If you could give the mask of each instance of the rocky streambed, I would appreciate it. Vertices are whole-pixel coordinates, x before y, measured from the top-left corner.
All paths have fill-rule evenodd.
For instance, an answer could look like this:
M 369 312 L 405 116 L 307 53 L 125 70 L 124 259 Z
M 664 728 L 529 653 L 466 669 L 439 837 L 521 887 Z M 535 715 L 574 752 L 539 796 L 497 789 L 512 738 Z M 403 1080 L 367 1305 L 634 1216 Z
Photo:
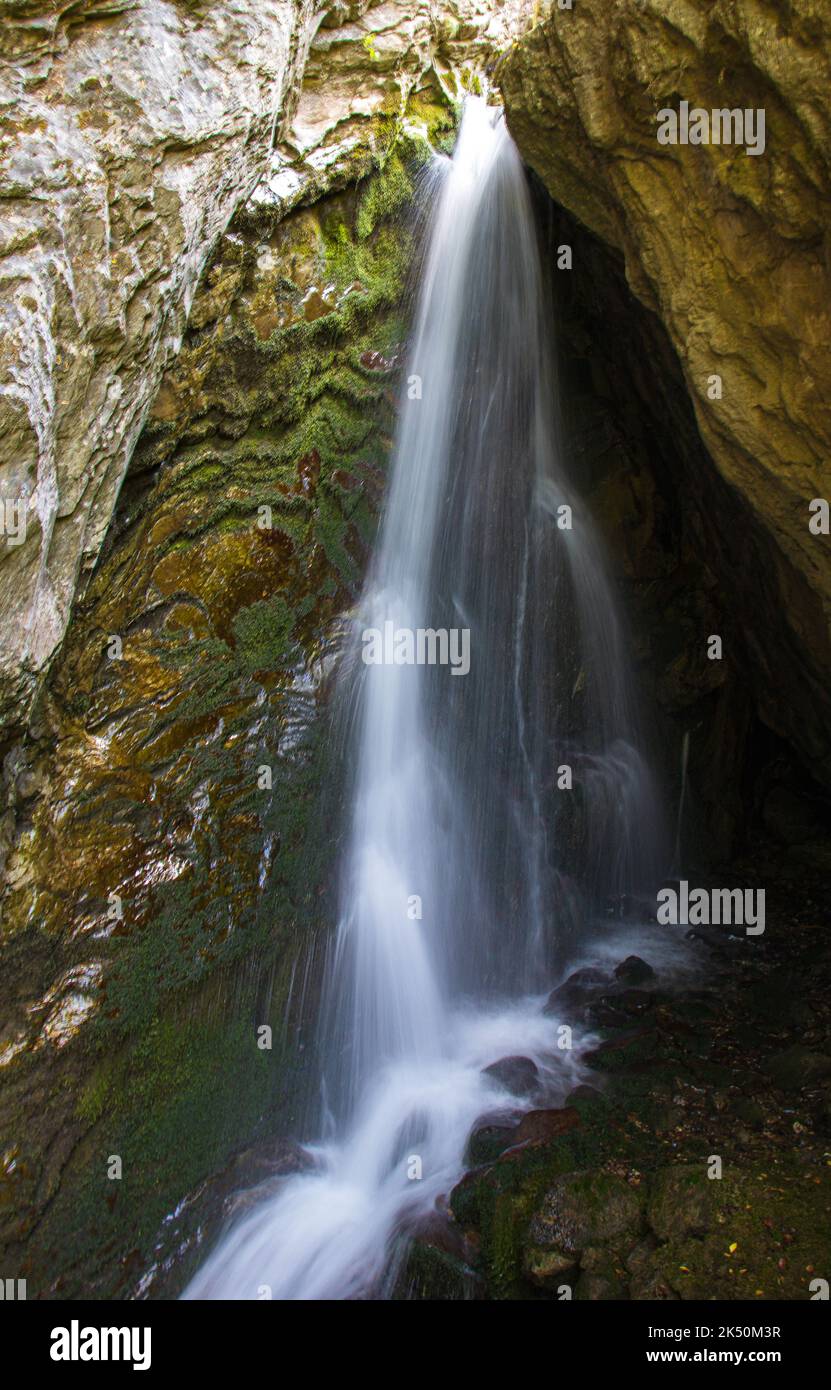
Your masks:
M 821 883 L 781 879 L 775 886 L 763 946 L 721 928 L 708 929 L 687 943 L 698 972 L 675 986 L 645 962 L 629 959 L 612 971 L 579 969 L 553 994 L 550 1006 L 566 1019 L 596 1028 L 600 1039 L 582 1058 L 592 1077 L 557 1104 L 528 1111 L 516 1122 L 487 1118 L 470 1138 L 469 1169 L 407 1251 L 394 1296 L 425 1299 L 752 1300 L 806 1299 L 821 1288 L 831 1262 L 831 1015 L 823 937 L 829 921 Z

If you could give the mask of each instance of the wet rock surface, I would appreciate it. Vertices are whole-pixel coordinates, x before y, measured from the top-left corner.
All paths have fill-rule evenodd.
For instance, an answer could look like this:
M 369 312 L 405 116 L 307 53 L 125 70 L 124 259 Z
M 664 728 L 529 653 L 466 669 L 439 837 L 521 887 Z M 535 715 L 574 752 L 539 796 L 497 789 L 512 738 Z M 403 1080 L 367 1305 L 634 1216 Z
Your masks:
M 625 986 L 640 986 L 655 979 L 655 971 L 648 963 L 636 956 L 629 956 L 614 969 L 614 978 Z
M 135 1282 L 130 1291 L 130 1297 L 153 1299 L 176 1297 L 205 1254 L 227 1223 L 242 1216 L 256 1204 L 276 1194 L 286 1179 L 296 1174 L 315 1170 L 315 1161 L 301 1146 L 288 1139 L 269 1139 L 236 1152 L 224 1166 L 183 1197 L 158 1228 L 147 1268 L 131 1271 Z
M 156 0 L 112 4 L 105 24 L 92 0 L 69 6 L 25 0 L 4 15 L 0 179 L 12 206 L 3 241 L 4 280 L 13 268 L 17 291 L 4 297 L 2 430 L 8 449 L 3 470 L 4 495 L 23 498 L 27 516 L 26 540 L 4 556 L 0 597 L 10 632 L 0 660 L 0 722 L 24 720 L 40 676 L 64 634 L 75 589 L 97 559 L 133 447 L 168 356 L 181 336 L 197 283 L 228 221 L 266 167 L 274 117 L 298 88 L 314 24 L 311 0 L 274 0 L 261 6 L 207 7 L 194 17 L 186 5 Z
M 540 1080 L 539 1072 L 535 1063 L 527 1057 L 516 1056 L 504 1058 L 484 1068 L 483 1074 L 488 1076 L 516 1096 L 530 1096 L 539 1088 Z
M 516 1145 L 544 1143 L 579 1126 L 580 1118 L 578 1110 L 572 1106 L 562 1108 L 537 1109 L 526 1112 L 515 1131 L 513 1141 Z
M 307 935 L 327 920 L 328 804 L 321 797 L 321 746 L 328 724 L 328 686 L 340 615 L 354 598 L 374 524 L 391 433 L 408 241 L 391 225 L 412 191 L 401 159 L 361 187 L 284 218 L 264 210 L 234 221 L 192 307 L 193 322 L 142 434 L 105 552 L 43 695 L 33 734 L 6 756 L 20 801 L 6 821 L 0 1020 L 0 1151 L 3 1155 L 0 1248 L 28 1277 L 30 1295 L 124 1294 L 150 1258 L 159 1224 L 241 1141 L 289 1129 L 307 1064 L 292 972 Z M 312 286 L 331 287 L 325 312 L 309 320 L 303 302 Z M 124 1155 L 124 1185 L 106 1178 L 108 1154 Z M 314 1005 L 317 966 L 312 952 L 306 999 Z

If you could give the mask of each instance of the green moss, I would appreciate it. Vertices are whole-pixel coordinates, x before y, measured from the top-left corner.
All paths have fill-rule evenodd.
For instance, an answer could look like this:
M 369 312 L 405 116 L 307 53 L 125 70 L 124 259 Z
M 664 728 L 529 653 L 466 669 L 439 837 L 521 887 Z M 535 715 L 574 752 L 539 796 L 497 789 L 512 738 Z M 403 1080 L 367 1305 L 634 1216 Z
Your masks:
M 442 101 L 432 100 L 424 93 L 411 98 L 408 104 L 407 117 L 411 123 L 423 126 L 426 130 L 429 149 L 450 153 L 454 144 L 461 114 L 461 103 L 454 105 Z M 419 155 L 417 146 L 413 151 L 413 156 L 417 159 Z
M 523 1206 L 508 1194 L 503 1192 L 496 1199 L 488 1229 L 485 1251 L 489 1275 L 489 1290 L 494 1298 L 502 1299 L 520 1295 L 522 1248 L 520 1234 L 520 1225 L 524 1215 Z
M 456 1257 L 424 1242 L 417 1240 L 408 1246 L 405 1256 L 403 1268 L 397 1280 L 391 1296 L 394 1301 L 462 1301 L 477 1296 L 478 1282 L 469 1267 Z
M 240 610 L 233 620 L 233 630 L 237 645 L 237 658 L 243 671 L 252 674 L 261 670 L 276 670 L 289 664 L 293 657 L 297 659 L 297 643 L 295 634 L 298 624 L 311 609 L 313 601 L 308 595 L 289 606 L 284 595 L 278 594 Z
M 460 75 L 460 81 L 463 89 L 467 92 L 477 96 L 481 96 L 483 91 L 481 77 L 479 73 L 470 68 L 462 68 Z
M 378 175 L 372 178 L 358 205 L 356 221 L 356 232 L 359 240 L 364 241 L 375 231 L 380 221 L 394 217 L 412 198 L 412 183 L 398 154 L 394 152 Z
M 278 1044 L 271 1053 L 256 1047 L 256 1016 L 250 999 L 248 1016 L 229 1017 L 223 1009 L 188 1020 L 182 1013 L 153 1017 L 139 1043 L 113 1057 L 104 1056 L 86 1091 L 95 1096 L 94 1119 L 85 1102 L 85 1117 L 93 1122 L 81 1144 L 84 1160 L 77 1183 L 59 1190 L 33 1242 L 44 1264 L 51 1257 L 54 1270 L 63 1267 L 62 1251 L 69 1247 L 77 1257 L 59 1285 L 61 1297 L 120 1297 L 129 1292 L 129 1278 L 110 1269 L 106 1256 L 113 1242 L 131 1251 L 129 1266 L 137 1272 L 150 1266 L 154 1257 L 153 1243 L 162 1221 L 183 1193 L 191 1190 L 239 1144 L 240 1135 L 256 1135 L 267 1115 L 273 1125 L 277 1108 L 289 1098 L 291 1089 L 286 1057 Z M 116 1154 L 122 1161 L 122 1179 L 108 1178 L 108 1162 Z
M 827 1176 L 816 1179 L 806 1173 L 794 1156 L 783 1156 L 764 1174 L 735 1169 L 709 1184 L 707 1194 L 714 1211 L 709 1229 L 669 1239 L 656 1253 L 654 1263 L 662 1278 L 684 1299 L 708 1300 L 763 1299 L 805 1300 L 810 1297 L 809 1284 L 816 1275 L 826 1278 L 831 1254 L 831 1203 Z

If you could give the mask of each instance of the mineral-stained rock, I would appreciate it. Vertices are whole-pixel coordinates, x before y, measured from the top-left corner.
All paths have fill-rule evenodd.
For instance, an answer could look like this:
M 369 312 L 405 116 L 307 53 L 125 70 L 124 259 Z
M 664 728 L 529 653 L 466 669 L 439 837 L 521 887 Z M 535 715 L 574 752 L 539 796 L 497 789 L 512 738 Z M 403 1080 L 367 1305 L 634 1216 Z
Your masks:
M 559 1109 L 541 1109 L 529 1111 L 522 1119 L 516 1129 L 514 1137 L 514 1144 L 530 1143 L 547 1143 L 578 1127 L 581 1123 L 579 1113 L 573 1106 Z
M 537 25 L 508 52 L 499 72 L 510 127 L 522 153 L 556 199 L 625 257 L 627 276 L 635 293 L 662 318 L 678 354 L 705 445 L 744 510 L 721 541 L 732 604 L 746 615 L 733 647 L 746 646 L 761 718 L 800 749 L 816 775 L 831 783 L 831 746 L 827 737 L 831 680 L 831 538 L 809 530 L 811 500 L 828 497 L 831 444 L 831 279 L 829 239 L 831 116 L 831 16 L 824 0 L 801 0 L 785 7 L 762 0 L 719 0 L 703 6 L 676 0 L 581 0 L 568 10 L 550 4 Z M 765 108 L 766 150 L 754 157 L 737 144 L 658 144 L 656 116 L 684 100 L 703 108 Z M 697 645 L 679 660 L 692 671 L 715 673 Z
M 147 1255 L 161 1221 L 245 1139 L 290 1129 L 292 1099 L 305 1062 L 288 1002 L 294 963 L 304 932 L 326 918 L 327 831 L 318 780 L 328 678 L 339 616 L 353 599 L 376 512 L 392 423 L 391 387 L 404 325 L 399 313 L 409 242 L 390 222 L 412 186 L 392 160 L 384 176 L 283 219 L 266 209 L 234 221 L 194 303 L 195 318 L 139 443 L 103 557 L 39 701 L 36 731 L 15 753 L 24 813 L 9 837 L 0 983 L 0 1153 L 10 1155 L 14 1201 L 0 1201 L 0 1250 L 26 1260 L 32 1297 L 52 1289 L 105 1296 L 134 1290 L 133 1274 L 118 1267 L 124 1244 Z M 311 283 L 332 287 L 332 308 L 308 322 L 301 304 Z M 107 1155 L 130 1154 L 129 1185 L 107 1182 Z M 257 1047 L 260 1027 L 271 1028 L 271 1048 Z M 361 365 L 374 352 L 386 365 Z
M 27 540 L 4 555 L 0 596 L 6 634 L 0 664 L 4 684 L 0 716 L 23 713 L 35 681 L 62 638 L 79 574 L 96 560 L 130 456 L 165 362 L 180 340 L 198 280 L 227 222 L 265 168 L 275 118 L 299 83 L 314 25 L 312 0 L 267 0 L 255 6 L 205 4 L 196 13 L 178 0 L 147 0 L 109 5 L 105 22 L 95 0 L 69 5 L 23 0 L 4 14 L 0 100 L 4 233 L 0 258 L 3 292 L 0 428 L 4 446 L 2 495 L 26 500 Z

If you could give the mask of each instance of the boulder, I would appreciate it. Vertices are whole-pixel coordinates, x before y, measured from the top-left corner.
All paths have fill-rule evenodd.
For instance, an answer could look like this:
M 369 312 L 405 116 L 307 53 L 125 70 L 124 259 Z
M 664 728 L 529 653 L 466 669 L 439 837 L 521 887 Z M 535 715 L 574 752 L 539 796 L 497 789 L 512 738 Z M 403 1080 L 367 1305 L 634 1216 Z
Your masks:
M 544 1010 L 547 1015 L 566 1018 L 578 1016 L 589 1001 L 597 997 L 600 991 L 609 985 L 611 976 L 607 972 L 595 967 L 584 967 L 575 971 L 560 985 L 551 992 Z
M 599 1170 L 565 1175 L 559 1179 L 546 1191 L 529 1224 L 529 1242 L 543 1249 L 555 1249 L 571 1255 L 579 1255 L 587 1248 L 634 1239 L 641 1227 L 645 1194 L 616 1175 Z
M 513 1144 L 534 1143 L 546 1143 L 558 1138 L 581 1124 L 579 1112 L 573 1106 L 559 1109 L 542 1109 L 529 1111 L 522 1119 L 514 1132 Z
M 518 1098 L 532 1095 L 539 1087 L 539 1072 L 535 1063 L 529 1058 L 521 1056 L 511 1056 L 499 1060 L 483 1069 L 483 1074 L 490 1077 Z
M 655 979 L 655 971 L 649 964 L 636 955 L 631 955 L 619 964 L 614 971 L 615 979 L 626 986 L 639 986 Z

